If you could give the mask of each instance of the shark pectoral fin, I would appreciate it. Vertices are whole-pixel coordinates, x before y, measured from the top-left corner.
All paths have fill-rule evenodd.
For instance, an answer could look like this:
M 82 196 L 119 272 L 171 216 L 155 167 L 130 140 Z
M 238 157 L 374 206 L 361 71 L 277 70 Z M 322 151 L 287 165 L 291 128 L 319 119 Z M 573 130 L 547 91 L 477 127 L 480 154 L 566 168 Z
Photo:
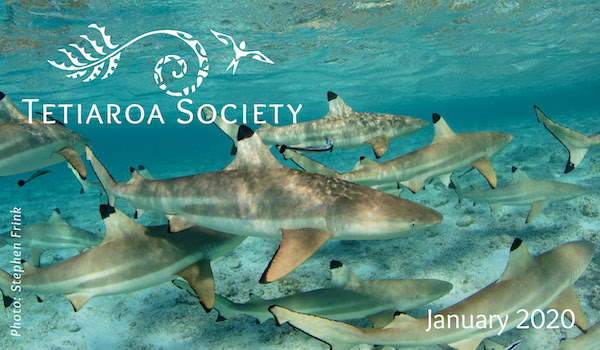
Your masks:
M 175 215 L 166 215 L 167 217 L 168 222 L 169 226 L 169 232 L 172 233 L 178 232 L 189 228 L 196 225 L 196 224 L 183 217 Z
M 587 331 L 588 327 L 587 319 L 576 294 L 574 291 L 573 287 L 569 287 L 560 294 L 548 307 L 548 309 L 553 309 L 563 314 L 572 321 L 574 321 L 575 325 L 579 328 L 584 332 Z M 572 312 L 562 312 L 566 310 L 570 310 Z M 574 320 L 570 317 L 574 315 Z
M 468 339 L 448 344 L 451 347 L 458 350 L 476 350 L 480 343 L 481 343 L 482 339 L 475 338 L 473 339 Z
M 40 258 L 43 253 L 44 253 L 45 249 L 34 245 L 30 245 L 29 248 L 32 264 L 33 266 L 38 267 L 40 264 Z
M 547 202 L 543 201 L 539 201 L 531 204 L 531 208 L 526 220 L 526 224 L 532 221 L 544 208 L 546 206 Z
M 302 229 L 281 229 L 282 235 L 282 239 L 279 247 L 260 279 L 261 284 L 269 283 L 285 276 L 299 266 L 312 255 L 334 235 L 324 230 L 309 228 L 304 228 Z
M 378 312 L 378 313 L 367 316 L 368 319 L 372 322 L 373 328 L 382 328 L 386 326 L 392 322 L 394 318 L 394 310 L 383 310 L 385 311 Z
M 71 294 L 65 295 L 72 305 L 74 312 L 75 312 L 79 311 L 92 296 L 85 294 L 80 294 L 75 293 Z
M 500 278 L 497 282 L 503 281 L 509 279 L 513 276 L 522 272 L 533 260 L 533 258 L 530 253 L 528 249 L 521 239 L 516 238 L 511 245 L 509 259 L 505 270 Z
M 178 273 L 177 274 L 188 282 L 191 288 L 193 289 L 201 304 L 207 313 L 213 308 L 215 300 L 215 291 L 213 275 L 210 265 L 210 261 L 206 260 L 203 260 L 191 265 Z
M 386 152 L 388 148 L 389 144 L 389 137 L 384 135 L 381 135 L 368 140 L 367 141 L 371 146 L 376 157 L 377 158 L 381 158 Z
M 417 193 L 423 186 L 425 182 L 425 179 L 420 179 L 422 180 L 409 180 L 400 182 L 402 185 L 410 189 L 413 193 Z
M 474 168 L 478 170 L 486 179 L 492 188 L 496 188 L 497 184 L 497 178 L 494 170 L 489 158 L 480 158 L 471 164 Z
M 87 171 L 85 165 L 82 160 L 79 156 L 73 149 L 69 148 L 64 148 L 57 152 L 57 153 L 63 157 L 77 172 L 81 178 L 81 179 L 85 180 L 87 176 Z

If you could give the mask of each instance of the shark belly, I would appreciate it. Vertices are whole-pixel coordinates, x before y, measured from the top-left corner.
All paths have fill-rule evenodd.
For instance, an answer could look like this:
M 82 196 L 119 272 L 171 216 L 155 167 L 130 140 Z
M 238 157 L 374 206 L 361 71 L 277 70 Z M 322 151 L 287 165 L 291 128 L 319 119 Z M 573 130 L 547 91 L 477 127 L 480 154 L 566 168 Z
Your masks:
M 0 150 L 0 154 L 4 155 L 0 159 L 0 176 L 13 175 L 41 168 L 58 163 L 65 160 L 61 155 L 54 153 L 68 146 L 63 143 L 65 142 L 54 141 L 54 142 L 31 148 L 24 149 L 20 147 L 3 147 Z

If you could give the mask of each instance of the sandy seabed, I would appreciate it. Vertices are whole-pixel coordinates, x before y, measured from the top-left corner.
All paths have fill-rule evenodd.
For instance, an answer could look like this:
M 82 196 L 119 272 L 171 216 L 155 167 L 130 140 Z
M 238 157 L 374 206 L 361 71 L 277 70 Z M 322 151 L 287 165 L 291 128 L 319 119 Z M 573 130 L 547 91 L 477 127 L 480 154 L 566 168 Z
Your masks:
M 600 247 L 599 203 L 600 199 L 600 149 L 591 149 L 578 168 L 570 174 L 562 174 L 569 153 L 535 119 L 533 110 L 518 122 L 506 125 L 496 120 L 484 125 L 466 125 L 454 127 L 452 119 L 446 121 L 457 132 L 482 131 L 502 131 L 514 133 L 515 139 L 509 147 L 492 159 L 500 185 L 510 182 L 511 166 L 517 166 L 534 179 L 546 178 L 582 185 L 588 190 L 586 195 L 569 201 L 551 204 L 530 224 L 524 224 L 529 207 L 503 207 L 493 212 L 485 205 L 465 201 L 459 204 L 455 192 L 434 181 L 416 195 L 404 190 L 403 197 L 434 208 L 444 215 L 443 223 L 431 229 L 416 233 L 408 237 L 384 241 L 333 241 L 328 243 L 311 258 L 287 277 L 268 285 L 259 285 L 258 281 L 278 245 L 279 241 L 251 237 L 234 251 L 212 263 L 217 293 L 238 302 L 246 301 L 250 292 L 267 299 L 327 286 L 329 278 L 329 261 L 335 259 L 343 262 L 363 279 L 402 278 L 434 278 L 449 281 L 455 286 L 452 292 L 434 303 L 410 312 L 415 317 L 424 316 L 429 308 L 436 310 L 452 305 L 498 279 L 505 268 L 512 239 L 522 238 L 534 256 L 566 242 L 582 239 L 590 240 Z M 277 328 L 273 319 L 258 325 L 251 316 L 238 316 L 216 323 L 217 311 L 206 314 L 196 299 L 169 283 L 156 287 L 128 294 L 92 298 L 81 311 L 74 313 L 70 304 L 63 295 L 46 295 L 43 303 L 38 303 L 34 295 L 25 293 L 22 303 L 22 337 L 9 337 L 9 327 L 12 323 L 12 309 L 8 308 L 0 319 L 0 349 L 326 349 L 326 345 L 286 325 Z M 4 200 L 1 228 L 7 231 L 10 220 L 9 210 L 14 206 L 23 207 L 25 225 L 45 221 L 56 206 L 70 224 L 92 231 L 104 230 L 98 213 L 99 195 L 94 190 L 80 196 L 79 185 L 63 163 L 52 168 L 53 172 L 20 188 L 15 185 L 20 176 L 3 178 L 0 194 Z M 579 330 L 530 329 L 509 331 L 494 340 L 508 345 L 522 338 L 521 350 L 556 349 L 561 338 L 578 336 Z M 600 322 L 600 254 L 597 253 L 584 275 L 574 285 L 590 325 Z M 184 164 L 145 164 L 158 179 L 219 169 L 214 166 L 224 160 L 212 162 L 204 159 Z M 317 159 L 338 170 L 349 170 L 362 154 L 373 158 L 368 148 L 316 155 Z M 390 159 L 427 144 L 431 139 L 433 130 L 430 126 L 414 136 L 393 142 L 384 159 Z M 590 114 L 568 119 L 567 127 L 587 133 L 598 132 L 587 128 L 599 115 Z M 463 187 L 485 188 L 487 182 L 474 170 L 459 179 Z M 46 266 L 74 255 L 75 251 L 47 251 L 42 257 L 42 265 Z M 8 269 L 12 251 L 6 247 L 0 250 L 0 267 Z M 117 179 L 127 180 L 127 169 L 109 169 Z M 117 206 L 132 216 L 133 208 L 120 200 Z M 101 160 L 112 156 L 99 149 L 95 151 Z M 351 322 L 364 327 L 371 326 L 366 319 Z M 567 116 L 548 115 L 561 123 Z M 185 167 L 193 162 L 192 173 Z M 440 349 L 439 345 L 422 349 Z

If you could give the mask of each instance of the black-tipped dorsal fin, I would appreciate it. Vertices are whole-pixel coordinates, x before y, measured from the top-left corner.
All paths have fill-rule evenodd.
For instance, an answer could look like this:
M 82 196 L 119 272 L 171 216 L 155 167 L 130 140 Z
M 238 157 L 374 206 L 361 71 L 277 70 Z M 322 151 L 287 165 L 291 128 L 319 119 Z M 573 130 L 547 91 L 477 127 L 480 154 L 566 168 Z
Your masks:
M 137 182 L 144 181 L 145 179 L 135 168 L 131 167 L 130 168 L 131 178 L 128 182 L 128 184 L 132 184 Z
M 148 180 L 155 180 L 154 176 L 142 165 L 139 165 L 138 168 L 138 173 L 144 178 Z
M 447 138 L 451 137 L 455 134 L 449 127 L 444 119 L 439 114 L 435 113 L 433 114 L 434 136 L 432 143 L 435 143 Z
M 509 258 L 507 266 L 504 272 L 498 281 L 498 282 L 506 280 L 511 278 L 520 272 L 528 266 L 533 260 L 533 258 L 530 253 L 528 249 L 521 239 L 516 238 L 511 246 Z
M 479 338 L 471 338 L 463 340 L 456 342 L 447 344 L 451 347 L 457 350 L 476 350 L 483 339 Z
M 405 313 L 404 312 L 396 311 L 393 317 L 394 317 L 392 322 L 390 323 L 385 327 L 383 327 L 384 329 L 389 328 L 394 328 L 404 323 L 410 322 L 414 322 L 416 319 Z
M 57 207 L 52 213 L 48 221 L 48 223 L 59 224 L 67 224 L 65 220 L 61 217 L 60 212 L 60 211 Z
M 107 205 L 100 205 L 100 211 L 105 227 L 105 236 L 101 244 L 105 244 L 116 239 L 122 239 L 129 236 L 140 234 L 142 235 L 146 233 L 147 228 L 139 224 L 119 210 Z
M 14 104 L 4 93 L 0 92 L 0 124 L 7 122 L 27 122 L 28 118 L 20 112 Z
M 331 281 L 331 285 L 338 287 L 349 287 L 354 286 L 362 280 L 357 276 L 348 268 L 340 262 L 335 260 L 330 261 Z
M 21 264 L 23 268 L 25 274 L 30 274 L 36 271 L 37 269 L 37 268 L 28 262 L 23 259 L 21 259 Z
M 328 92 L 329 110 L 328 114 L 325 116 L 331 116 L 335 115 L 335 116 L 348 114 L 353 111 L 338 95 L 332 92 Z
M 370 159 L 363 156 L 361 156 L 359 160 L 355 165 L 352 171 L 369 168 L 375 166 L 377 166 L 379 163 L 375 161 Z
M 222 170 L 232 170 L 250 168 L 283 168 L 283 164 L 282 166 L 273 155 L 269 149 L 262 141 L 258 135 L 252 131 L 249 127 L 243 125 L 239 127 L 237 142 L 237 153 L 235 159 L 225 168 Z
M 523 171 L 515 167 L 512 167 L 512 183 L 516 183 L 525 181 L 529 181 L 530 179 Z

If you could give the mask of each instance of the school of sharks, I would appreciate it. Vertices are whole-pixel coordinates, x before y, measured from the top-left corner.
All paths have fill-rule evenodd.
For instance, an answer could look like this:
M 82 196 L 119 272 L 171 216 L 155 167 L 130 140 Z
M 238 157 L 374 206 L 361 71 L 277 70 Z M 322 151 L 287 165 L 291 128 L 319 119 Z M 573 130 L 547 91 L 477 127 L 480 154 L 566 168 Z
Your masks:
M 163 179 L 154 178 L 144 166 L 132 167 L 130 181 L 118 182 L 101 161 L 111 156 L 92 149 L 92 141 L 59 123 L 45 124 L 39 119 L 29 120 L 4 93 L 0 92 L 0 176 L 35 172 L 21 186 L 48 172 L 42 168 L 65 161 L 81 185 L 81 191 L 101 192 L 97 218 L 104 224 L 104 235 L 71 225 L 61 215 L 60 209 L 48 208 L 48 221 L 29 225 L 0 235 L 0 245 L 16 245 L 29 249 L 29 258 L 20 261 L 18 284 L 12 271 L 0 271 L 0 287 L 5 308 L 11 307 L 17 292 L 31 293 L 41 302 L 46 294 L 63 294 L 77 313 L 93 297 L 122 294 L 170 283 L 194 296 L 207 313 L 217 309 L 220 321 L 241 314 L 251 315 L 261 323 L 273 318 L 278 326 L 287 324 L 329 345 L 334 350 L 350 349 L 362 344 L 387 345 L 400 349 L 412 349 L 428 345 L 447 345 L 457 350 L 494 349 L 517 349 L 520 344 L 498 344 L 493 338 L 530 320 L 537 310 L 555 310 L 582 331 L 578 338 L 562 340 L 558 349 L 599 350 L 600 325 L 589 325 L 574 289 L 575 282 L 585 274 L 597 247 L 586 240 L 567 242 L 545 252 L 529 252 L 526 242 L 517 237 L 512 243 L 506 269 L 498 279 L 463 300 L 426 315 L 408 315 L 413 310 L 441 299 L 453 289 L 452 283 L 435 279 L 399 279 L 363 280 L 342 262 L 330 258 L 331 284 L 322 288 L 268 300 L 253 295 L 247 303 L 237 303 L 217 294 L 210 262 L 235 250 L 248 236 L 281 240 L 257 283 L 268 284 L 289 275 L 331 240 L 397 240 L 419 231 L 433 228 L 444 220 L 441 212 L 401 197 L 403 187 L 415 194 L 432 181 L 439 181 L 460 199 L 489 205 L 492 210 L 501 205 L 530 207 L 522 219 L 529 224 L 548 205 L 585 195 L 585 187 L 554 180 L 531 178 L 512 164 L 500 165 L 512 169 L 512 182 L 500 185 L 491 158 L 515 141 L 512 134 L 490 131 L 455 133 L 441 114 L 432 113 L 433 140 L 428 145 L 386 161 L 376 161 L 385 154 L 391 141 L 405 138 L 431 126 L 429 121 L 406 116 L 354 111 L 338 94 L 327 92 L 329 112 L 322 118 L 285 126 L 263 125 L 255 131 L 245 125 L 228 124 L 214 117 L 217 127 L 232 140 L 234 160 L 220 171 Z M 564 173 L 575 171 L 589 149 L 600 146 L 600 133 L 589 136 L 554 122 L 535 105 L 531 120 L 547 130 L 569 151 Z M 350 172 L 339 172 L 312 159 L 310 154 L 370 146 L 374 159 L 362 156 Z M 43 265 L 42 253 L 55 249 L 76 249 L 80 254 L 48 266 Z M 456 174 L 473 168 L 483 176 L 479 189 L 467 189 Z M 343 321 L 368 317 L 373 328 L 360 328 Z M 118 199 L 136 208 L 132 218 L 117 207 Z M 135 221 L 142 216 L 153 218 L 157 225 L 147 227 Z M 214 112 L 206 108 L 203 112 L 210 120 Z

